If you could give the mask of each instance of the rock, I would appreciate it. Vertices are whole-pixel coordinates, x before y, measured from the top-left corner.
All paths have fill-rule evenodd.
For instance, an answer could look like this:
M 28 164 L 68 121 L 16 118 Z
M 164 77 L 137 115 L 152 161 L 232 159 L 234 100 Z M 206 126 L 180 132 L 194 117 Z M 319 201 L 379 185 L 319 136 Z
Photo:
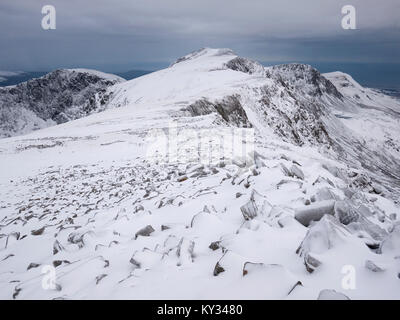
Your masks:
M 10 258 L 16 256 L 13 254 L 9 254 L 0 261 L 4 261 Z
M 305 207 L 299 208 L 295 211 L 295 219 L 305 226 L 308 227 L 312 221 L 318 221 L 326 214 L 330 215 L 334 215 L 334 209 L 335 201 L 331 200 L 326 200 L 311 204 Z
M 297 281 L 294 285 L 289 291 L 287 295 L 289 296 L 297 287 L 303 287 L 303 285 L 301 281 Z
M 283 164 L 282 163 L 280 164 L 283 174 L 284 172 L 284 175 L 288 176 L 292 176 L 292 174 L 290 170 Z
M 217 262 L 214 268 L 213 274 L 214 276 L 218 276 L 220 273 L 225 272 L 225 269 L 218 263 L 220 262 Z
M 98 285 L 101 280 L 107 276 L 107 274 L 102 274 L 96 277 L 96 285 Z
M 188 178 L 187 176 L 182 176 L 178 178 L 177 181 L 180 182 L 186 181 Z
M 74 70 L 59 69 L 51 72 L 42 77 L 29 80 L 8 88 L 7 87 L 1 88 L 0 113 L 3 117 L 0 123 L 0 137 L 4 137 L 27 133 L 34 130 L 65 122 L 86 116 L 91 113 L 97 112 L 103 110 L 111 95 L 106 89 L 114 84 L 124 81 L 121 77 L 106 75 L 103 76 L 98 73 Z M 32 116 L 26 117 L 27 112 Z
M 238 71 L 250 74 L 264 75 L 265 71 L 262 65 L 261 65 L 257 62 L 244 58 L 240 57 L 236 57 L 225 64 L 226 67 L 235 71 Z
M 226 166 L 225 162 L 221 161 L 217 164 L 217 167 L 222 168 L 224 168 Z
M 365 205 L 360 205 L 358 209 L 357 210 L 362 216 L 367 217 L 371 217 L 373 214 L 369 208 Z
M 29 270 L 33 268 L 36 268 L 40 266 L 40 264 L 34 263 L 30 263 L 28 267 L 27 266 L 27 270 Z
M 325 187 L 318 190 L 315 196 L 316 201 L 332 200 L 336 200 L 337 197 L 336 197 L 334 193 L 332 193 L 329 189 Z
M 328 178 L 323 177 L 319 176 L 312 184 L 313 186 L 317 184 L 321 184 L 328 183 L 330 186 L 335 187 L 335 184 Z
M 212 242 L 209 246 L 209 248 L 213 250 L 214 251 L 219 249 L 220 247 L 220 245 L 221 241 L 214 241 L 216 242 Z
M 304 180 L 305 177 L 303 172 L 298 166 L 294 165 L 292 165 L 290 169 L 291 175 L 298 178 L 298 179 L 303 180 Z
M 13 299 L 16 299 L 19 294 L 20 293 L 22 289 L 17 287 L 15 287 L 13 295 Z
M 379 253 L 398 254 L 400 251 L 400 223 L 399 223 L 394 226 L 394 227 L 392 231 L 386 237 L 382 242 L 379 249 L 378 250 Z
M 153 227 L 151 225 L 147 225 L 147 226 L 143 228 L 136 232 L 135 237 L 136 240 L 138 237 L 138 236 L 142 236 L 146 237 L 151 236 L 149 235 L 155 231 Z
M 355 178 L 358 174 L 358 173 L 354 171 L 350 171 L 349 173 L 348 171 L 348 177 L 353 178 Z
M 389 216 L 390 220 L 395 221 L 397 220 L 397 214 L 395 213 L 391 213 Z
M 242 193 L 238 192 L 236 194 L 236 198 L 238 198 L 243 195 Z
M 254 219 L 257 215 L 263 215 L 269 213 L 272 208 L 271 204 L 266 200 L 266 198 L 259 194 L 257 191 L 253 190 L 249 201 L 239 209 L 241 210 L 243 216 L 246 221 Z
M 343 188 L 342 190 L 346 198 L 351 199 L 356 192 L 348 188 Z
M 11 237 L 11 239 L 14 238 L 17 242 L 20 238 L 20 233 L 18 232 L 13 232 L 9 234 L 8 235 L 6 238 L 5 248 L 7 248 L 10 242 L 9 242 Z M 5 237 L 5 235 L 0 235 L 0 239 L 1 237 L 1 236 Z
M 384 221 L 385 223 L 386 217 L 384 213 L 379 211 L 375 211 L 374 213 L 377 217 L 379 222 L 383 223 Z
M 196 101 L 183 110 L 193 116 L 207 115 L 212 113 L 216 113 L 223 121 L 236 126 L 246 128 L 251 128 L 252 126 L 240 101 L 236 95 L 230 95 L 232 96 L 227 96 L 220 100 L 216 102 L 211 102 L 204 98 Z
M 83 232 L 73 232 L 68 235 L 68 242 L 78 245 L 79 248 L 82 248 L 84 245 L 84 239 L 85 233 Z
M 318 297 L 317 300 L 351 300 L 347 296 L 334 290 L 325 289 L 320 292 Z
M 144 211 L 144 207 L 141 205 L 139 205 L 134 208 L 134 213 L 138 213 L 140 211 Z
M 64 250 L 63 246 L 60 244 L 58 240 L 56 240 L 53 245 L 53 255 L 54 255 L 63 250 Z
M 244 205 L 240 207 L 240 209 L 245 220 L 250 220 L 254 219 L 257 215 L 258 211 L 257 212 L 257 208 L 254 203 L 254 202 L 250 200 L 249 202 L 248 202 Z
M 230 274 L 238 275 L 243 273 L 243 266 L 245 262 L 244 258 L 236 253 L 232 251 L 223 249 L 225 250 L 222 250 L 223 253 L 221 257 L 217 262 L 214 268 L 214 276 L 216 276 L 222 272 L 226 272 Z
M 309 273 L 313 273 L 322 263 L 311 254 L 310 253 L 306 253 L 304 256 L 304 263 L 306 267 L 306 269 Z
M 373 272 L 382 272 L 386 270 L 384 268 L 377 265 L 377 264 L 370 260 L 367 260 L 365 264 L 365 267 Z
M 254 160 L 256 167 L 256 168 L 260 169 L 258 168 L 266 167 L 266 166 L 263 160 L 265 160 L 265 157 L 260 154 L 256 151 L 254 151 Z
M 41 228 L 36 230 L 32 230 L 31 233 L 31 234 L 35 236 L 42 235 L 45 229 L 45 227 L 43 227 Z
M 358 221 L 360 215 L 357 213 L 356 209 L 354 209 L 348 201 L 336 201 L 334 207 L 335 216 L 337 217 L 342 224 L 347 225 L 352 222 L 354 222 Z
M 304 258 L 304 261 L 307 271 L 312 272 L 322 264 L 315 256 L 322 254 L 336 246 L 347 241 L 347 237 L 351 236 L 350 232 L 332 215 L 324 215 L 321 220 L 312 224 L 305 237 L 296 251 L 299 256 Z
M 129 262 L 134 266 L 134 269 L 140 269 L 141 267 L 141 263 L 134 258 L 135 254 L 131 257 L 131 258 Z
M 180 266 L 183 265 L 194 262 L 194 252 L 195 242 L 191 240 L 185 239 L 187 238 L 182 237 L 178 245 L 176 252 L 176 254 L 179 259 L 178 265 Z
M 371 242 L 382 241 L 389 234 L 383 229 L 376 224 L 372 222 L 368 219 L 362 216 L 360 216 L 358 220 L 359 221 L 349 223 L 347 226 L 353 233 L 358 235 L 360 237 L 364 237 L 365 234 L 369 235 L 373 241 Z
M 375 184 L 374 184 L 372 188 L 372 190 L 374 193 L 379 195 L 383 193 L 383 189 L 379 186 Z
M 56 267 L 57 267 L 64 263 L 65 264 L 69 264 L 71 263 L 67 260 L 54 260 L 53 262 L 53 266 Z

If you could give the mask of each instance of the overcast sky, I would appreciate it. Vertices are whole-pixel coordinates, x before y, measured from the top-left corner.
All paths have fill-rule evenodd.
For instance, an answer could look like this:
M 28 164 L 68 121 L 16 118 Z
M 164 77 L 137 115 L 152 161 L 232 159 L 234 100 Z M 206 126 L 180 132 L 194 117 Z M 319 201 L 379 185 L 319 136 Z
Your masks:
M 48 70 L 63 67 L 89 67 L 109 71 L 120 71 L 132 69 L 154 69 L 168 64 L 177 58 L 201 47 L 229 47 L 239 54 L 261 61 L 292 61 L 381 62 L 400 63 L 400 0 L 197 0 L 80 0 L 0 0 L 0 70 Z M 356 8 L 357 30 L 344 30 L 341 25 L 341 8 L 349 3 Z M 56 8 L 56 30 L 42 30 L 42 6 L 49 4 Z

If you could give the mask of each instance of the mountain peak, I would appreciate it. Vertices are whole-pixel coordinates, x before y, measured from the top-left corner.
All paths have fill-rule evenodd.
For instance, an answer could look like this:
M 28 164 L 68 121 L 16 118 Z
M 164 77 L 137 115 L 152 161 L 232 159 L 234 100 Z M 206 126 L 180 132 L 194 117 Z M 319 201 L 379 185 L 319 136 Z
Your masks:
M 197 59 L 201 57 L 208 57 L 229 56 L 236 56 L 236 54 L 231 49 L 227 48 L 211 48 L 205 47 L 192 52 L 182 57 L 178 58 L 175 62 L 171 64 L 171 67 L 175 65 L 186 61 L 193 60 Z

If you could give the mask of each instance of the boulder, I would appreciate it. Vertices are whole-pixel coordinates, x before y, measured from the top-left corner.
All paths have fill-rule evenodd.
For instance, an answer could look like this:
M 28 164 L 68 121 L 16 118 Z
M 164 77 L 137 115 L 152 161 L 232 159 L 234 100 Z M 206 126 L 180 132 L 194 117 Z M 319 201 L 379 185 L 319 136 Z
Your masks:
M 255 216 L 268 214 L 271 210 L 272 209 L 272 205 L 267 201 L 265 197 L 261 195 L 255 190 L 253 190 L 249 201 L 240 208 L 240 209 L 245 220 L 251 220 L 257 217 Z
M 142 236 L 146 237 L 151 236 L 149 235 L 155 231 L 153 227 L 151 225 L 147 225 L 147 226 L 143 228 L 136 232 L 135 237 L 136 240 L 138 237 L 138 236 Z
M 292 165 L 290 169 L 291 175 L 292 176 L 296 177 L 301 180 L 304 180 L 305 177 L 303 172 L 298 166 L 294 165 Z
M 352 222 L 355 222 L 359 220 L 359 216 L 360 216 L 356 209 L 352 207 L 352 205 L 346 200 L 344 201 L 336 201 L 334 207 L 334 213 L 335 215 L 339 220 L 342 224 L 347 225 Z
M 332 215 L 324 215 L 321 220 L 312 224 L 305 237 L 296 251 L 297 254 L 304 259 L 304 263 L 307 271 L 311 273 L 322 264 L 322 263 L 317 256 L 331 249 L 340 243 L 345 242 L 347 237 L 351 235 L 347 229 Z
M 312 221 L 319 221 L 325 214 L 331 215 L 335 214 L 334 213 L 335 200 L 326 200 L 311 204 L 301 208 L 298 208 L 295 212 L 295 219 L 305 226 L 308 227 Z

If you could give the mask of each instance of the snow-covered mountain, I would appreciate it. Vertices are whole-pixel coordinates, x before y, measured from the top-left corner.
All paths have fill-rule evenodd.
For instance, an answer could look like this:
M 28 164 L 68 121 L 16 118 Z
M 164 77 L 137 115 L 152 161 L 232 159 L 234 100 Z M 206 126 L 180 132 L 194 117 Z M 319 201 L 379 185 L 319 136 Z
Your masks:
M 8 77 L 12 77 L 17 76 L 23 73 L 21 72 L 5 71 L 1 71 L 0 69 L 0 83 L 6 81 Z
M 230 50 L 205 48 L 182 57 L 166 69 L 104 88 L 101 96 L 107 96 L 100 112 L 24 135 L 0 140 L 0 244 L 0 297 L 6 299 L 42 298 L 47 299 L 90 298 L 179 299 L 336 299 L 400 298 L 400 233 L 398 196 L 400 192 L 399 151 L 400 129 L 399 122 L 400 102 L 371 89 L 364 89 L 349 76 L 342 73 L 322 74 L 309 65 L 291 64 L 265 68 L 258 63 L 238 56 Z M 232 146 L 238 146 L 242 153 L 224 152 Z
M 63 69 L 54 71 L 42 77 L 30 80 L 17 85 L 0 88 L 0 137 L 8 137 L 16 135 L 25 134 L 35 130 L 76 119 L 102 109 L 112 92 L 105 93 L 107 87 L 125 81 L 125 80 L 117 76 L 87 69 Z

